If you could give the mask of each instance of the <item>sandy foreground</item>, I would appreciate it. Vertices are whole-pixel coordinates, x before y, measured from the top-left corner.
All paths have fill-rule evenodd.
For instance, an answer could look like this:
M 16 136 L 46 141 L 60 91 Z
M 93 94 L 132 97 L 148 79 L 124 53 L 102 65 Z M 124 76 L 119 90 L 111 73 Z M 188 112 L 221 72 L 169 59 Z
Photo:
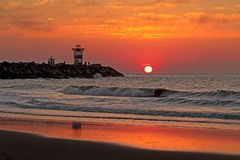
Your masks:
M 0 160 L 46 160 L 50 159 L 63 160 L 79 159 L 92 160 L 98 159 L 109 160 L 151 160 L 157 159 L 172 160 L 235 160 L 239 160 L 240 156 L 213 154 L 200 153 L 182 152 L 158 151 L 141 149 L 111 144 L 95 142 L 74 140 L 59 139 L 53 138 L 49 138 L 26 133 L 22 133 L 2 130 L 0 133 Z
M 72 129 L 72 120 L 65 121 L 57 120 L 26 118 L 8 118 L 0 116 L 0 160 L 66 160 L 79 159 L 90 160 L 94 159 L 113 160 L 155 160 L 153 159 L 173 160 L 240 160 L 240 130 L 222 129 L 196 128 L 188 127 L 180 127 L 165 125 L 161 126 L 157 125 L 130 124 L 118 123 L 109 123 L 82 121 L 76 123 L 81 123 L 81 129 Z

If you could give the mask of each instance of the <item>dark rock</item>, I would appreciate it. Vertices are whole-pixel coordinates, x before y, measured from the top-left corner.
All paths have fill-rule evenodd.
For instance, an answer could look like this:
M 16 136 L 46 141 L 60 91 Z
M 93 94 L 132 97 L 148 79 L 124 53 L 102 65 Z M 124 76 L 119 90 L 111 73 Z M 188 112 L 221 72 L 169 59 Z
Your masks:
M 0 79 L 15 79 L 19 78 L 23 79 L 30 78 L 54 78 L 58 79 L 65 78 L 94 78 L 94 75 L 100 75 L 103 77 L 123 77 L 125 76 L 121 73 L 110 67 L 102 66 L 101 64 L 83 65 L 78 65 L 58 64 L 54 65 L 42 64 L 38 64 L 33 62 L 27 63 L 19 62 L 21 63 L 15 63 L 3 62 L 1 63 L 0 64 Z
M 165 89 L 157 89 L 155 90 L 154 91 L 154 95 L 155 97 L 159 97 L 163 95 L 163 93 L 165 93 L 169 91 Z
M 82 127 L 81 123 L 79 122 L 72 122 L 72 129 L 81 129 Z

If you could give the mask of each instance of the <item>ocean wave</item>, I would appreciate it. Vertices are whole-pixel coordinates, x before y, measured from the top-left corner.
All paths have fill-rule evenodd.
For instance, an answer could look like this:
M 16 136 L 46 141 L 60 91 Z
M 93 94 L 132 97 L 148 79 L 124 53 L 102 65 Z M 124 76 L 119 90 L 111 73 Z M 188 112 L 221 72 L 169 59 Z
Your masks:
M 240 102 L 236 100 L 231 100 L 215 99 L 190 99 L 178 97 L 177 98 L 165 97 L 167 98 L 162 98 L 153 100 L 152 102 L 164 103 L 185 104 L 193 106 L 225 106 L 238 107 L 240 106 Z
M 62 92 L 66 94 L 84 95 L 103 96 L 114 96 L 133 97 L 153 97 L 154 95 L 154 90 L 152 89 L 131 88 L 127 88 L 111 87 L 108 88 L 106 87 L 88 86 L 70 86 L 66 88 L 62 91 Z
M 209 97 L 225 98 L 224 97 L 240 98 L 240 92 L 234 91 L 221 90 L 211 91 L 198 92 L 188 91 L 184 91 L 172 90 L 161 88 L 156 89 L 150 88 L 128 88 L 112 87 L 108 87 L 88 86 L 69 86 L 63 90 L 62 91 L 63 93 L 68 94 L 84 95 L 103 96 L 114 96 L 135 97 L 162 97 L 173 96 L 184 97 L 189 96 L 202 97 L 202 96 Z
M 215 119 L 236 120 L 240 120 L 240 113 L 238 112 L 232 112 L 228 113 L 212 111 L 174 111 L 170 110 L 152 109 L 129 108 L 115 108 L 100 106 L 94 106 L 78 105 L 74 105 L 52 102 L 46 102 L 35 100 L 31 100 L 29 101 L 24 103 L 14 102 L 10 102 L 0 103 L 1 104 L 13 106 L 24 109 L 34 109 L 55 110 L 68 111 L 89 112 L 104 113 L 119 114 L 123 114 L 127 115 L 131 114 L 133 115 L 152 116 L 171 117 L 192 118 L 204 118 Z
M 196 123 L 221 124 L 225 124 L 240 125 L 240 122 L 236 121 L 214 121 L 203 119 L 204 120 L 196 119 L 176 119 L 152 118 L 146 117 L 142 118 L 138 117 L 127 117 L 109 116 L 100 116 L 94 115 L 96 116 L 78 115 L 69 115 L 51 114 L 46 114 L 22 112 L 5 111 L 1 111 L 0 109 L 0 113 L 8 114 L 25 115 L 48 117 L 54 117 L 73 118 L 82 118 L 97 119 L 101 119 L 120 120 L 128 120 L 147 121 L 152 121 L 167 122 L 171 122 L 190 123 Z M 40 119 L 36 121 L 43 121 Z M 32 119 L 31 122 L 33 121 Z M 44 121 L 46 122 L 45 119 Z M 60 123 L 59 121 L 58 123 Z

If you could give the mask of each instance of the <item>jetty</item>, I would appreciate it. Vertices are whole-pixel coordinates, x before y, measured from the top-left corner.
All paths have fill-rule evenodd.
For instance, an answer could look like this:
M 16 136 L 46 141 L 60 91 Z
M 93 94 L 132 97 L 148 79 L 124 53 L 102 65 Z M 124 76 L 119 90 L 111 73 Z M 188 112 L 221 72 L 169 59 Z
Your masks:
M 17 63 L 10 63 L 5 61 L 5 62 L 0 63 L 0 79 L 23 79 L 44 78 L 53 78 L 57 79 L 76 78 L 85 78 L 106 77 L 123 77 L 125 76 L 121 73 L 112 68 L 107 66 L 103 66 L 100 64 L 82 65 L 78 65 L 61 63 L 52 65 L 43 63 L 44 64 L 40 64 L 33 62 L 25 63 L 21 62 Z

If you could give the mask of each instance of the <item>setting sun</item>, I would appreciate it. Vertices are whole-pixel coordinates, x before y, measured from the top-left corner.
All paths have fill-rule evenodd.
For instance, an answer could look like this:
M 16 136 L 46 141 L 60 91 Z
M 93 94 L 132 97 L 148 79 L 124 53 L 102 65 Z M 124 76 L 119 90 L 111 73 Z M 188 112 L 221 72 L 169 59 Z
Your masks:
M 153 70 L 153 68 L 149 65 L 147 66 L 145 66 L 144 71 L 147 73 L 151 73 Z

